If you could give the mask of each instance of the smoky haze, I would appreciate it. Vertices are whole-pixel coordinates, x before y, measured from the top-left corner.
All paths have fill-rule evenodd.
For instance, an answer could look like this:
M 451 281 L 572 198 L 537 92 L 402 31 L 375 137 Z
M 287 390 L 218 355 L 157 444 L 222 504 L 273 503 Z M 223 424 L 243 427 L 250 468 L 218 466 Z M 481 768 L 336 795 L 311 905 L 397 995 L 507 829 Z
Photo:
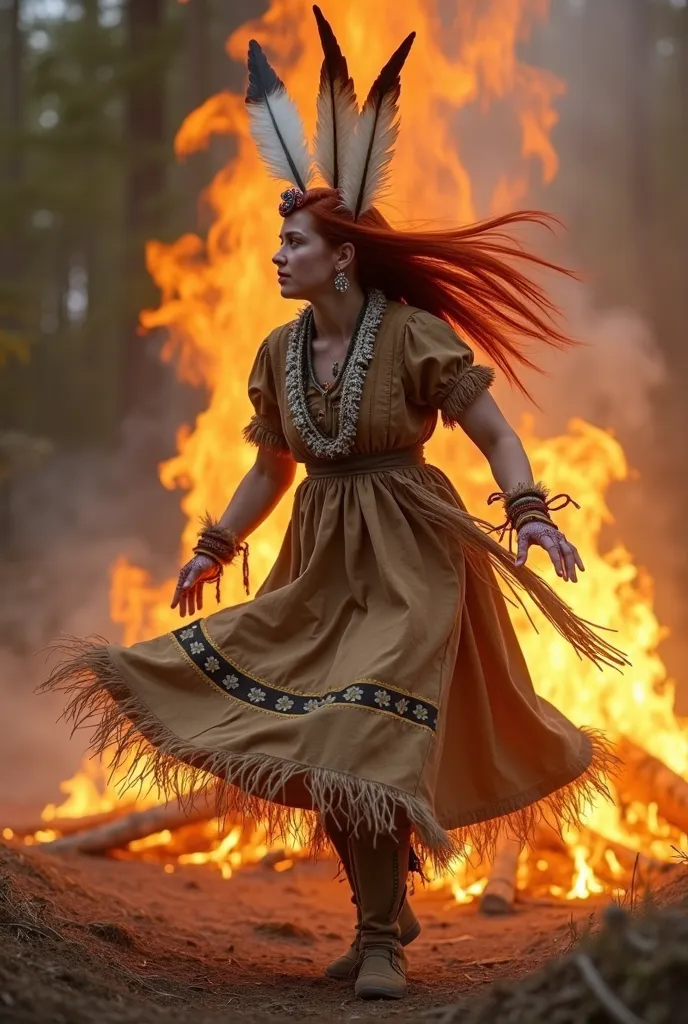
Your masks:
M 635 24 L 635 14 L 624 0 L 604 0 L 598 4 L 554 0 L 549 24 L 538 27 L 520 55 L 566 80 L 566 94 L 555 103 L 560 119 L 552 137 L 562 165 L 553 184 L 543 186 L 536 161 L 529 162 L 529 190 L 522 203 L 554 211 L 568 224 L 568 231 L 546 242 L 549 257 L 584 272 L 584 284 L 547 280 L 567 319 L 570 332 L 587 345 L 565 355 L 547 354 L 542 363 L 549 376 L 526 378 L 542 411 L 535 414 L 539 435 L 560 433 L 574 415 L 614 430 L 638 475 L 613 490 L 610 502 L 617 521 L 613 529 L 656 579 L 658 615 L 674 634 L 661 648 L 671 673 L 679 677 L 679 707 L 688 710 L 688 686 L 679 676 L 686 659 L 685 548 L 680 528 L 681 511 L 688 499 L 679 426 L 688 373 L 685 362 L 676 361 L 675 326 L 686 304 L 685 287 L 660 291 L 651 284 L 660 269 L 685 260 L 667 226 L 647 207 L 642 168 L 631 174 L 633 160 L 642 159 L 642 132 L 655 130 L 651 113 L 638 111 L 631 72 L 644 39 L 648 75 L 668 74 L 656 45 L 663 28 Z M 174 453 L 174 428 L 189 418 L 190 400 L 185 388 L 169 385 L 165 402 L 150 414 L 125 419 L 119 449 L 105 453 L 62 450 L 14 482 L 9 499 L 15 547 L 0 569 L 4 587 L 0 649 L 0 764 L 17 767 L 0 775 L 0 800 L 39 803 L 57 798 L 56 781 L 74 773 L 85 746 L 83 735 L 70 740 L 64 723 L 56 721 L 63 706 L 59 696 L 33 697 L 33 688 L 46 674 L 45 654 L 36 653 L 62 634 L 119 636 L 109 617 L 109 570 L 120 554 L 150 570 L 155 581 L 173 576 L 180 526 L 179 495 L 166 493 L 157 481 L 156 462 Z M 457 139 L 474 183 L 477 215 L 490 214 L 490 196 L 500 177 L 524 173 L 512 108 L 507 100 L 485 112 L 472 107 L 456 116 Z M 506 413 L 515 424 L 527 405 L 504 385 L 497 392 Z

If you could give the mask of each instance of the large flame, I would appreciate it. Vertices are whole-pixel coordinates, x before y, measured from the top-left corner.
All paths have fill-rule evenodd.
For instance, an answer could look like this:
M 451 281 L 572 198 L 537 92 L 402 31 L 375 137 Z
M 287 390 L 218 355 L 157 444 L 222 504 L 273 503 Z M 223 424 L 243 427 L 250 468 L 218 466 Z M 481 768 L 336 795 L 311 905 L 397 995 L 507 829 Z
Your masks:
M 208 389 L 209 405 L 193 428 L 179 431 L 178 454 L 160 469 L 163 486 L 183 490 L 182 506 L 187 518 L 179 556 L 187 558 L 203 511 L 221 512 L 255 456 L 241 438 L 241 428 L 251 416 L 245 384 L 257 345 L 272 327 L 293 317 L 293 307 L 280 299 L 270 258 L 278 243 L 277 184 L 267 178 L 250 139 L 242 96 L 225 93 L 211 98 L 187 118 L 176 139 L 180 158 L 205 145 L 213 132 L 230 133 L 236 141 L 236 155 L 210 185 L 207 198 L 215 215 L 207 240 L 188 234 L 171 245 L 149 244 L 148 266 L 163 295 L 159 309 L 143 313 L 144 326 L 168 328 L 165 359 L 175 359 L 181 378 Z M 461 159 L 456 120 L 460 109 L 500 100 L 511 110 L 522 148 L 512 177 L 496 176 L 489 209 L 501 210 L 524 197 L 533 166 L 547 182 L 556 174 L 557 158 L 548 133 L 557 120 L 553 104 L 563 85 L 549 73 L 525 65 L 516 58 L 516 42 L 527 34 L 534 19 L 548 16 L 548 0 L 461 0 L 451 21 L 441 20 L 437 0 L 350 0 L 327 9 L 362 96 L 397 43 L 413 28 L 419 33 L 402 79 L 403 125 L 394 166 L 393 197 L 385 212 L 393 222 L 423 219 L 447 225 L 475 218 L 470 178 Z M 556 491 L 572 492 L 583 511 L 560 513 L 561 527 L 575 538 L 588 567 L 581 582 L 564 593 L 585 618 L 619 630 L 614 640 L 628 653 L 633 667 L 621 675 L 578 660 L 570 647 L 547 625 L 537 634 L 518 608 L 512 613 L 537 689 L 576 722 L 602 727 L 613 738 L 624 733 L 683 775 L 688 768 L 686 729 L 674 715 L 674 693 L 656 649 L 663 634 L 652 609 L 652 586 L 623 547 L 599 554 L 600 530 L 612 520 L 604 498 L 609 485 L 628 474 L 623 451 L 611 434 L 578 420 L 564 436 L 541 440 L 526 422 L 521 433 L 537 474 Z M 670 841 L 686 849 L 686 839 L 658 822 L 655 808 L 638 805 L 622 816 L 618 807 L 601 807 L 589 815 L 587 833 L 567 835 L 570 853 L 552 876 L 553 855 L 523 854 L 518 874 L 521 887 L 544 881 L 551 892 L 575 899 L 602 888 L 590 862 L 609 884 L 618 884 L 625 871 L 604 839 L 670 859 Z M 320 52 L 310 7 L 304 0 L 274 0 L 263 19 L 234 33 L 227 45 L 231 56 L 242 61 L 252 35 L 274 56 L 285 83 L 301 109 L 309 132 L 313 130 Z M 169 630 L 179 622 L 169 608 L 173 578 L 155 587 L 142 570 L 121 560 L 113 569 L 112 618 L 122 625 L 125 644 Z M 206 853 L 182 852 L 172 833 L 163 832 L 130 847 L 137 856 L 162 850 L 170 871 L 176 862 L 217 862 L 227 878 L 238 865 L 269 853 L 259 823 L 249 836 L 235 826 L 213 843 L 212 824 L 193 834 Z M 492 482 L 487 464 L 463 436 L 439 430 L 428 447 L 429 459 L 450 474 L 472 509 L 481 513 Z M 287 498 L 251 538 L 253 588 L 271 567 L 288 522 L 291 500 Z M 450 882 L 434 878 L 432 886 L 450 885 L 457 901 L 471 900 L 485 885 L 479 871 L 464 862 Z M 245 601 L 238 571 L 225 576 L 227 603 Z M 301 851 L 287 850 L 275 863 L 285 869 Z M 551 575 L 543 557 L 534 566 Z

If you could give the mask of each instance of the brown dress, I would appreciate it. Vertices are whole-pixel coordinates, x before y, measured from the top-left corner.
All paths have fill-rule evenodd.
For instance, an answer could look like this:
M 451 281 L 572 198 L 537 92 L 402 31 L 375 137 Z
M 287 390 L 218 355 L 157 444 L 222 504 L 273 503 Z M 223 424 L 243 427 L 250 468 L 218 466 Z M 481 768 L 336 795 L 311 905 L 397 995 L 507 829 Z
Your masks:
M 92 744 L 97 751 L 115 742 L 119 759 L 142 753 L 132 773 L 195 797 L 212 783 L 223 811 L 260 814 L 277 830 L 301 827 L 317 844 L 319 815 L 332 811 L 353 829 L 364 822 L 375 831 L 390 831 L 400 810 L 410 817 L 419 849 L 442 867 L 469 841 L 480 850 L 492 844 L 500 826 L 525 839 L 543 810 L 573 821 L 592 792 L 605 790 L 603 777 L 613 759 L 599 733 L 574 727 L 554 706 L 536 695 L 496 580 L 533 601 L 580 652 L 600 662 L 620 664 L 624 659 L 580 621 L 534 572 L 514 567 L 512 557 L 469 516 L 445 473 L 423 461 L 422 449 L 441 417 L 447 427 L 492 381 L 492 370 L 474 365 L 472 352 L 443 321 L 412 307 L 388 301 L 378 328 L 366 341 L 354 339 L 336 386 L 329 395 L 313 379 L 308 342 L 297 352 L 297 329 L 278 328 L 260 345 L 250 377 L 249 394 L 256 413 L 244 432 L 247 440 L 306 462 L 308 475 L 296 490 L 290 524 L 273 568 L 253 600 L 220 611 L 130 648 L 79 642 L 45 685 L 72 691 L 68 711 L 77 723 L 94 712 L 99 724 Z M 353 417 L 355 429 L 349 455 L 321 455 L 338 433 L 343 415 Z

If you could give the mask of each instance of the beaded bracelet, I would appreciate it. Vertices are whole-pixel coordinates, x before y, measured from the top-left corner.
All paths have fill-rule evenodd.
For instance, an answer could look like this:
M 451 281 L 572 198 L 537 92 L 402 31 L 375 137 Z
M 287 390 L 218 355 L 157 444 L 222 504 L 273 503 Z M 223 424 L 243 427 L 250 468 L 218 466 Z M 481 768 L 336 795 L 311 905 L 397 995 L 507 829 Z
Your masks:
M 580 510 L 580 505 L 568 495 L 561 493 L 549 499 L 547 489 L 541 484 L 532 484 L 520 483 L 507 492 L 495 492 L 488 497 L 488 505 L 498 500 L 502 500 L 507 520 L 502 524 L 494 528 L 494 532 L 498 532 L 500 542 L 509 531 L 510 549 L 513 532 L 517 532 L 529 522 L 540 522 L 556 528 L 549 511 L 558 511 L 570 504 Z M 556 505 L 553 504 L 562 498 L 562 503 Z
M 197 543 L 193 550 L 194 555 L 204 555 L 214 560 L 217 566 L 217 574 L 205 582 L 215 582 L 217 601 L 220 602 L 220 582 L 225 566 L 231 564 L 240 551 L 243 555 L 243 583 L 246 594 L 250 595 L 249 582 L 249 546 L 247 542 L 242 542 L 236 534 L 229 530 L 222 527 L 206 513 L 201 522 L 203 527 L 198 536 Z

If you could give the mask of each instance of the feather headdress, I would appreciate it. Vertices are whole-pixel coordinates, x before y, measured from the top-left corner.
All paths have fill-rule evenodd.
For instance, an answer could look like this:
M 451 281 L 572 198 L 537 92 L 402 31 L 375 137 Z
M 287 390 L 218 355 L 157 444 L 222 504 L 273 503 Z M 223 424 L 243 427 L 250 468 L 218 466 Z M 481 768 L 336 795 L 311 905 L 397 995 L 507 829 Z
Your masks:
M 353 82 L 348 72 L 347 64 L 331 27 L 316 4 L 313 8 L 324 53 L 317 104 L 317 123 L 314 147 L 315 162 L 324 180 L 331 187 L 337 190 L 342 184 L 342 174 L 353 146 L 358 117 L 358 104 Z
M 415 37 L 415 31 L 407 37 L 383 68 L 372 87 L 360 114 L 353 82 L 346 62 L 332 29 L 317 5 L 313 7 L 324 54 L 317 100 L 317 124 L 314 146 L 315 164 L 326 184 L 340 192 L 343 206 L 357 219 L 373 206 L 388 184 L 390 165 L 399 128 L 400 74 Z M 283 194 L 280 212 L 284 215 L 300 205 L 310 182 L 312 165 L 301 119 L 283 84 L 269 64 L 259 44 L 251 39 L 248 54 L 249 83 L 246 99 L 250 120 L 250 129 L 262 157 L 273 175 L 296 186 Z
M 246 103 L 250 121 L 250 130 L 261 156 L 274 177 L 291 182 L 304 192 L 308 187 L 312 173 L 311 159 L 302 120 L 294 102 L 289 96 L 283 83 L 273 70 L 258 42 L 250 39 L 248 54 L 248 71 L 249 75 Z
M 399 96 L 401 92 L 401 71 L 417 33 L 412 32 L 392 55 L 374 82 L 362 109 L 356 128 L 356 137 L 346 164 L 346 171 L 341 186 L 342 200 L 347 209 L 352 212 L 356 220 L 374 205 L 375 201 L 384 191 L 389 181 L 389 166 L 394 154 L 394 144 L 399 133 Z

